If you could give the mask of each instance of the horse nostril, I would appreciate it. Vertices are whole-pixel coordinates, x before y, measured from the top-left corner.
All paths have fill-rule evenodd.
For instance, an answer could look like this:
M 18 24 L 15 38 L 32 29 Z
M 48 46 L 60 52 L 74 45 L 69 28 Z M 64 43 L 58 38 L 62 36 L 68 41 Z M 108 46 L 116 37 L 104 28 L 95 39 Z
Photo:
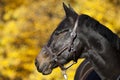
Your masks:
M 42 68 L 38 68 L 38 71 L 41 72 L 42 72 Z
M 35 59 L 35 65 L 38 71 L 41 72 L 42 71 L 40 67 L 39 69 L 39 63 L 37 59 Z
M 35 66 L 38 67 L 39 66 L 38 61 L 39 60 L 35 59 Z

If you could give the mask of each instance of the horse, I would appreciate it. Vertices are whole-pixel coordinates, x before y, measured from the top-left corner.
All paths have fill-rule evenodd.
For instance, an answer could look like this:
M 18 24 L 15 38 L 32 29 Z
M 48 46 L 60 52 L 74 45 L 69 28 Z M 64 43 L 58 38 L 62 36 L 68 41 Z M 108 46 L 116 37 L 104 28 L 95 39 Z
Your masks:
M 79 66 L 76 71 L 74 78 L 74 80 L 101 80 L 101 79 L 98 74 L 97 74 L 88 60 L 87 59 L 83 61 Z
M 63 66 L 66 64 L 71 61 L 77 62 L 77 60 L 81 58 L 85 58 L 85 61 L 83 61 L 83 65 L 80 65 L 80 67 L 78 68 L 74 79 L 76 80 L 117 80 L 119 78 L 120 74 L 120 38 L 114 33 L 105 26 L 93 18 L 85 14 L 82 14 L 78 15 L 70 5 L 68 6 L 63 3 L 63 7 L 66 15 L 65 14 L 65 18 L 64 18 L 53 32 L 47 44 L 43 47 L 41 51 L 36 58 L 35 63 L 36 66 L 38 71 L 42 73 L 43 75 L 47 75 L 51 73 L 54 68 L 59 67 L 60 67 L 62 71 L 65 71 L 66 70 L 74 64 L 74 63 L 67 67 Z M 88 78 L 91 74 L 95 74 L 96 75 L 91 78 L 94 78 L 94 79 L 88 79 Z M 98 76 L 97 79 L 96 79 L 94 77 Z M 83 67 L 84 69 L 84 71 L 82 71 L 82 69 Z M 87 68 L 86 69 L 87 66 L 86 65 L 90 66 Z M 80 75 L 80 74 L 84 74 L 85 75 Z M 65 75 L 64 75 L 65 77 L 67 76 Z

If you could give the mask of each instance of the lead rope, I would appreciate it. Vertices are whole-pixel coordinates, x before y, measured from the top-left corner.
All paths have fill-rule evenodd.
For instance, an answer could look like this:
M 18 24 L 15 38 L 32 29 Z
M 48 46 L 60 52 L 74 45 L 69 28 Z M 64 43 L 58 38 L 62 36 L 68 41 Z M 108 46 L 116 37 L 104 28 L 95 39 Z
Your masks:
M 62 73 L 65 80 L 68 80 L 68 77 L 66 73 L 66 70 L 62 70 Z
M 65 69 L 64 65 L 62 69 L 61 68 L 63 76 L 65 80 L 68 80 L 67 73 L 66 75 L 66 70 L 76 63 L 76 62 L 73 61 L 73 63 L 67 67 Z
M 73 45 L 74 40 L 77 35 L 76 32 L 78 24 L 79 18 L 79 16 L 78 16 L 75 23 L 73 30 L 70 35 L 71 35 L 71 38 L 70 45 L 69 49 L 67 50 L 70 50 L 72 53 L 74 51 L 73 46 L 71 46 L 72 45 Z M 62 71 L 62 73 L 64 77 L 65 80 L 68 80 L 68 77 L 66 73 L 66 70 L 76 63 L 74 60 L 73 63 L 67 67 L 65 68 L 64 66 L 60 67 Z

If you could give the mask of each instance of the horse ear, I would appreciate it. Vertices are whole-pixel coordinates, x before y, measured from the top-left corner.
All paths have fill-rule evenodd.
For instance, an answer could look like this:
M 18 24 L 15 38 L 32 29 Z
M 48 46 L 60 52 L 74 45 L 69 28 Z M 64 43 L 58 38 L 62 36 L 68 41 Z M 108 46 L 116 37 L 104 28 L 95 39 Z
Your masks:
M 69 4 L 69 7 L 66 7 L 68 6 L 64 3 L 63 2 L 63 7 L 67 18 L 71 17 L 69 18 L 75 18 L 75 20 L 78 15 Z

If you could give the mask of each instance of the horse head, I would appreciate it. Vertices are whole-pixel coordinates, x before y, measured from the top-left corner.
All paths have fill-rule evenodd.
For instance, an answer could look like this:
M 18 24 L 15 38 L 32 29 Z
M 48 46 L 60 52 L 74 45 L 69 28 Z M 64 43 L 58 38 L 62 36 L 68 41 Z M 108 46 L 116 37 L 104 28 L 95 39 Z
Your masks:
M 41 51 L 38 55 L 35 62 L 36 66 L 38 71 L 45 75 L 50 74 L 54 68 L 58 67 L 58 66 L 63 70 L 64 70 L 68 69 L 71 65 L 66 68 L 63 66 L 72 60 L 76 62 L 78 58 L 84 57 L 85 58 L 89 59 L 96 72 L 97 72 L 102 79 L 107 79 L 111 78 L 115 80 L 118 76 L 120 73 L 120 66 L 119 62 L 120 57 L 119 50 L 117 50 L 117 49 L 119 45 L 115 45 L 118 44 L 120 40 L 119 37 L 110 30 L 100 23 L 94 19 L 84 14 L 79 16 L 70 6 L 68 8 L 64 3 L 63 5 L 66 15 L 66 17 L 61 22 L 55 30 L 51 36 L 50 39 L 47 44 L 43 47 Z M 111 63 L 108 62 L 112 62 L 112 66 Z M 114 73 L 111 73 L 112 72 Z
M 62 69 L 66 69 L 62 66 L 72 60 L 77 61 L 77 60 L 79 56 L 75 55 L 76 54 L 81 50 L 76 47 L 80 46 L 79 47 L 81 46 L 79 39 L 77 37 L 76 33 L 76 29 L 78 25 L 78 18 L 79 20 L 78 14 L 69 6 L 68 8 L 63 2 L 64 11 L 65 9 L 66 16 L 62 22 L 61 22 L 53 33 L 48 42 L 47 45 L 44 46 L 41 51 L 38 55 L 35 62 L 37 69 L 37 70 L 45 75 L 50 74 L 54 68 L 59 66 Z

